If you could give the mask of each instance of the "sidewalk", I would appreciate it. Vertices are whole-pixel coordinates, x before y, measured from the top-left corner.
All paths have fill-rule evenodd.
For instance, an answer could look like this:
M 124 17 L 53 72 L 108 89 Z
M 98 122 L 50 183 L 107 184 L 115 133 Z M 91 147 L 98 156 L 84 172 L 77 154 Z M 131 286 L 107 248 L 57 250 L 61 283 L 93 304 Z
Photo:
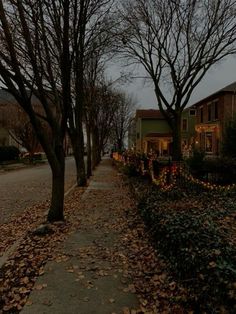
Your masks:
M 133 286 L 128 274 L 128 266 L 126 262 L 125 251 L 121 238 L 125 228 L 128 228 L 124 224 L 124 213 L 127 206 L 123 197 L 124 190 L 121 186 L 121 182 L 116 172 L 111 165 L 111 160 L 105 157 L 93 175 L 89 185 L 82 198 L 82 209 L 79 213 L 80 228 L 75 233 L 71 234 L 65 242 L 61 244 L 58 250 L 59 259 L 48 262 L 45 267 L 45 271 L 44 275 L 38 278 L 35 284 L 35 288 L 30 295 L 27 304 L 20 313 L 25 314 L 103 314 L 136 313 L 135 309 L 139 307 L 137 297 L 132 290 Z

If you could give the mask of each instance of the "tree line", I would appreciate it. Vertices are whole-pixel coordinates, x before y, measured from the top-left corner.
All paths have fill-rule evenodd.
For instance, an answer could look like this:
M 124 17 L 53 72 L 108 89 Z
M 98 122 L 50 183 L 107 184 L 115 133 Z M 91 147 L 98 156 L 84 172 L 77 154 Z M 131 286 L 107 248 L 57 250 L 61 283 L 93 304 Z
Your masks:
M 111 126 L 114 121 L 113 117 L 121 105 L 127 103 L 126 95 L 119 91 L 112 89 L 112 84 L 106 80 L 104 72 L 105 62 L 110 52 L 113 39 L 110 29 L 114 26 L 112 20 L 113 1 L 107 0 L 59 0 L 55 1 L 37 0 L 30 1 L 26 0 L 10 1 L 0 1 L 0 29 L 1 41 L 0 64 L 0 76 L 2 85 L 16 100 L 28 118 L 26 124 L 30 123 L 36 136 L 46 155 L 52 172 L 52 186 L 51 203 L 47 219 L 51 221 L 63 219 L 64 195 L 65 157 L 63 146 L 66 131 L 69 134 L 76 163 L 77 179 L 78 186 L 85 186 L 87 177 L 92 174 L 92 170 L 100 161 L 102 149 L 110 134 Z M 84 156 L 84 142 L 83 125 L 86 121 L 87 144 L 88 148 L 87 171 L 85 171 Z M 33 103 L 36 97 L 40 103 L 40 108 Z

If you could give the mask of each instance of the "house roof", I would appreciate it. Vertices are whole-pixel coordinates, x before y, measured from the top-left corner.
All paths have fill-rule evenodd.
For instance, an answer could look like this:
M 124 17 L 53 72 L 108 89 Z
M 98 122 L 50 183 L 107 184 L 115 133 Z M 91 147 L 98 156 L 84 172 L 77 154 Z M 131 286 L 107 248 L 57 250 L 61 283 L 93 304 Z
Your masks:
M 228 85 L 220 90 L 218 91 L 220 92 L 224 91 L 229 92 L 236 92 L 236 80 L 235 82 Z
M 10 92 L 5 89 L 0 88 L 0 107 L 1 105 L 12 104 L 18 104 L 18 102 L 15 98 Z M 38 98 L 33 94 L 31 97 L 32 103 L 37 104 L 41 104 Z
M 0 89 L 0 105 L 13 104 L 17 104 L 17 102 L 15 98 L 11 93 L 4 89 Z
M 236 81 L 232 83 L 219 90 L 195 103 L 193 106 L 197 106 L 201 104 L 203 102 L 213 97 L 215 97 L 220 94 L 227 93 L 236 93 Z
M 161 110 L 150 109 L 146 109 L 148 110 L 136 110 L 136 118 L 153 119 L 164 119 L 164 118 L 161 112 L 159 111 Z

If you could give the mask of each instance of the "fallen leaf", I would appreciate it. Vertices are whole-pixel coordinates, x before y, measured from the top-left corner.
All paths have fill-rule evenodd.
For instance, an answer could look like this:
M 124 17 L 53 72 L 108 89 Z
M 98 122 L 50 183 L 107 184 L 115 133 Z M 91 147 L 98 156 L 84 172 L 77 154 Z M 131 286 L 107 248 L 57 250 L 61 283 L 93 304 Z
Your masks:
M 52 301 L 47 299 L 46 299 L 42 301 L 42 304 L 49 306 L 53 305 L 52 304 Z
M 27 306 L 31 306 L 33 304 L 32 300 L 27 300 L 26 303 Z
M 90 298 L 87 297 L 83 298 L 84 303 L 85 302 L 88 302 L 90 300 L 88 299 Z
M 46 287 L 47 287 L 47 284 L 40 284 L 36 285 L 34 289 L 37 290 L 41 290 Z
M 126 307 L 121 310 L 123 310 L 123 314 L 130 314 L 130 311 L 128 307 Z

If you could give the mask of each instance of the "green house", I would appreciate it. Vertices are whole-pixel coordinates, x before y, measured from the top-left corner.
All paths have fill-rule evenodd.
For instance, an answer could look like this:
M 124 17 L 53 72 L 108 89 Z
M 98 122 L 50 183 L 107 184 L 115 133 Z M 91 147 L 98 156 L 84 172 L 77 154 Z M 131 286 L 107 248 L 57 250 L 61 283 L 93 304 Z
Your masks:
M 134 148 L 137 152 L 146 153 L 154 152 L 161 157 L 167 157 L 171 156 L 172 146 L 172 131 L 169 126 L 164 117 L 159 110 L 150 109 L 148 110 L 137 110 L 131 129 L 133 130 L 132 137 L 130 132 L 129 141 L 129 148 Z M 182 115 L 182 143 L 183 155 L 188 155 L 192 145 L 194 143 L 195 127 L 195 121 L 196 113 L 195 108 L 191 107 L 185 109 Z

